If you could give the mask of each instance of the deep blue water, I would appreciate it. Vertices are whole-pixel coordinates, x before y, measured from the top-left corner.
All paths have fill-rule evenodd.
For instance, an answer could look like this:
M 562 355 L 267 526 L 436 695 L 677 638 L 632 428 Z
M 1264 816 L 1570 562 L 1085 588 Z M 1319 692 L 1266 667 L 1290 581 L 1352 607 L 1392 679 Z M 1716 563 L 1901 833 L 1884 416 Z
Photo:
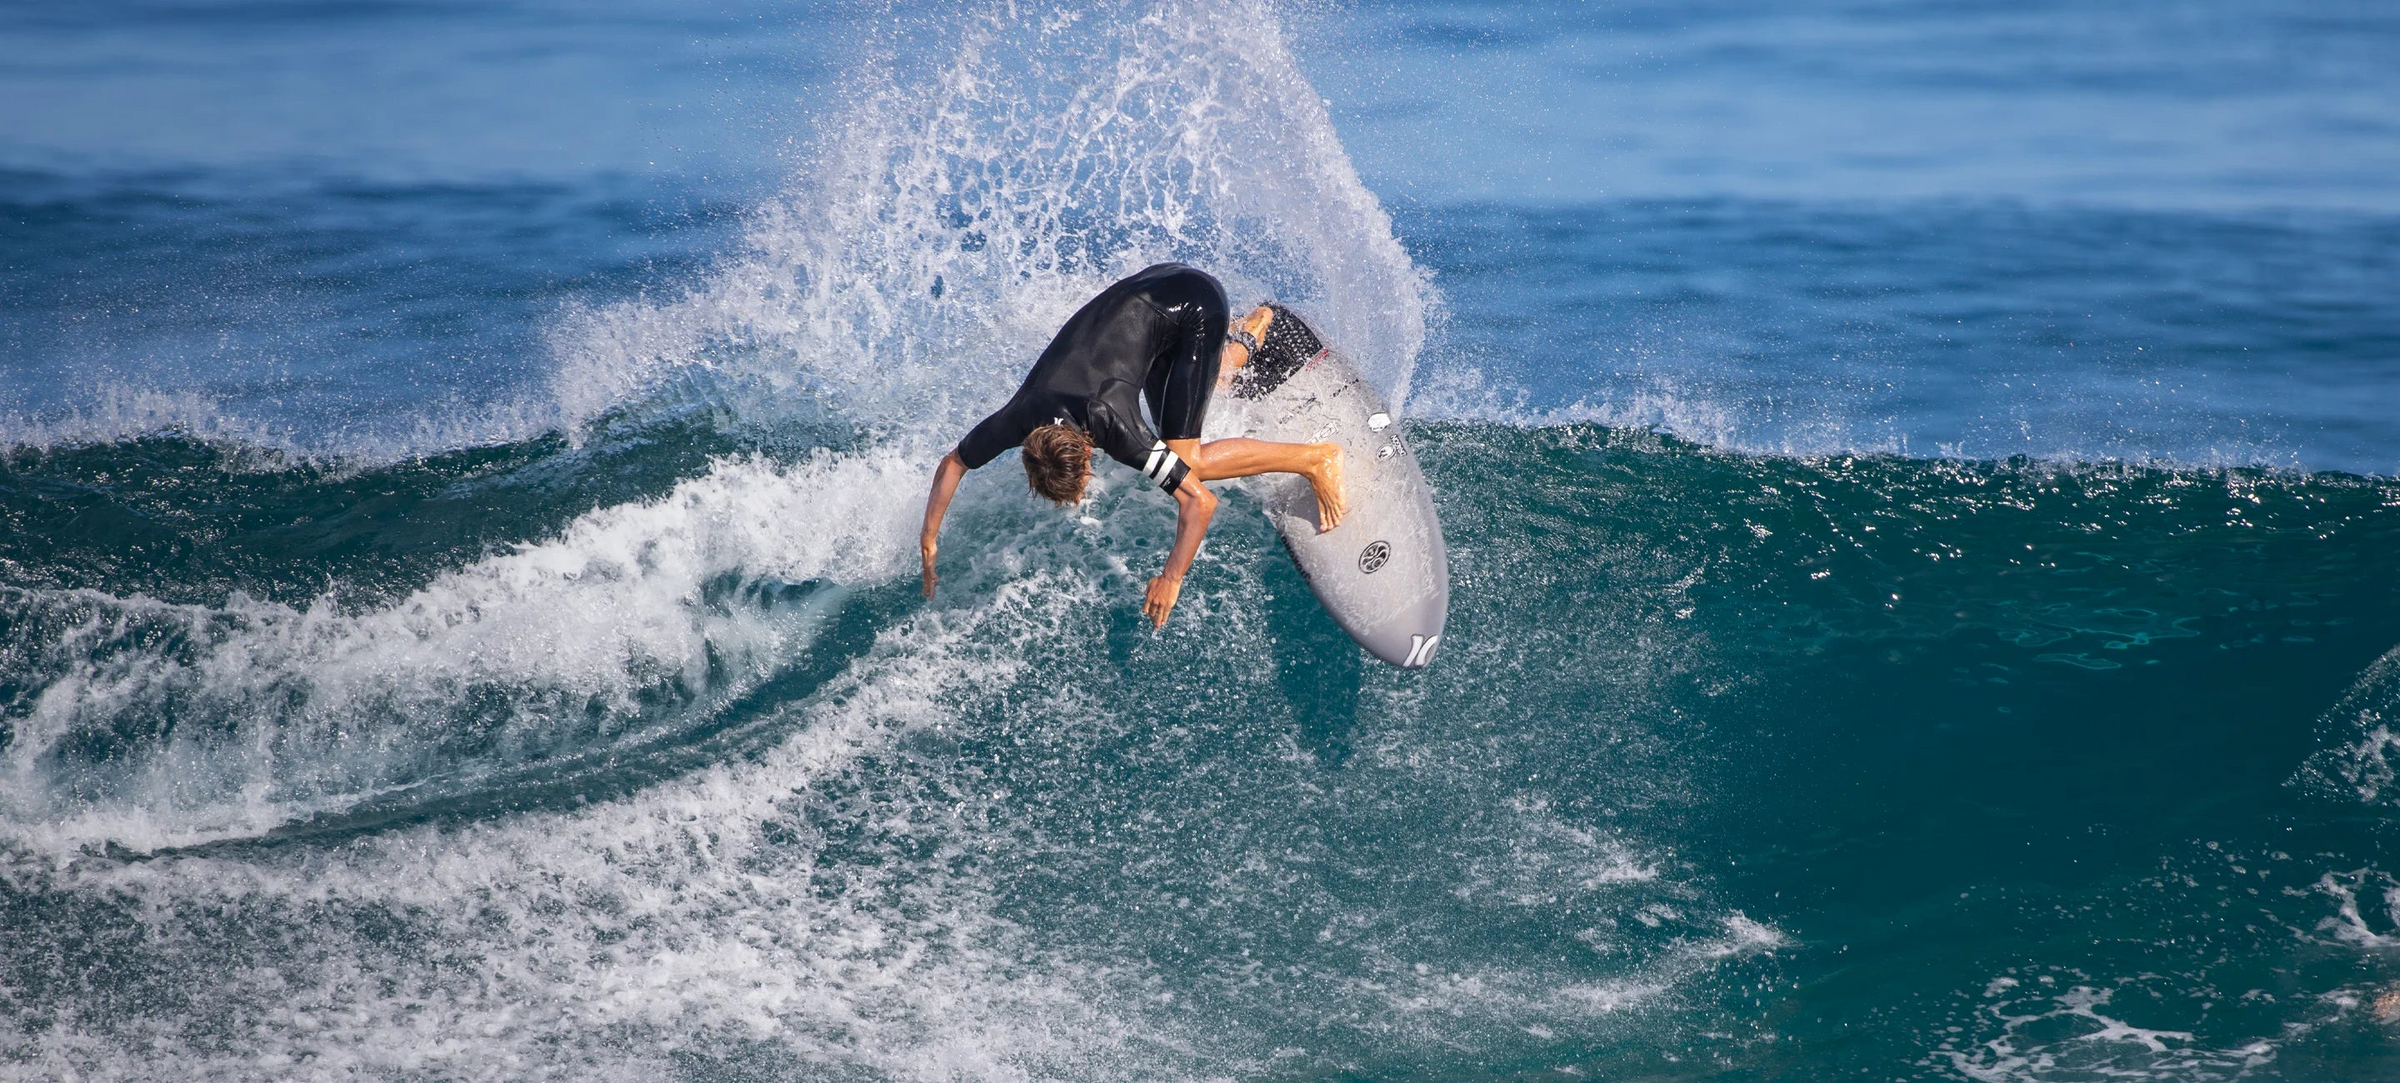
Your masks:
M 1104 5 L 177 3 L 0 10 L 0 708 L 0 1079 L 2371 1079 L 2400 1077 L 2400 736 L 2400 307 L 2400 19 L 2380 4 L 1612 4 Z M 997 474 L 972 478 L 945 537 L 943 596 L 919 600 L 910 541 L 932 458 L 1007 390 L 1062 316 L 1114 275 L 1166 257 L 1308 307 L 1404 409 L 1447 525 L 1454 611 L 1440 664 L 1408 674 L 1366 660 L 1327 622 L 1237 486 L 1167 630 L 1145 631 L 1134 600 L 1172 529 L 1164 503 L 1111 475 L 1083 516 L 1059 516 Z

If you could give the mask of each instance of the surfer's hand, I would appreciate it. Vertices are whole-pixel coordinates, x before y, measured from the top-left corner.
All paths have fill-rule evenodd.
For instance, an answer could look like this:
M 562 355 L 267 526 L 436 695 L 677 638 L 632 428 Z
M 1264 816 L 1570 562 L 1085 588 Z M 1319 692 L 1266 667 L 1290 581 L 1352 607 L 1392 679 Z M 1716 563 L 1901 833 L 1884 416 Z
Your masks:
M 1181 578 L 1162 574 L 1149 581 L 1143 609 L 1144 614 L 1153 621 L 1154 627 L 1163 627 L 1179 597 Z
M 954 450 L 943 456 L 937 467 L 927 502 L 920 539 L 920 552 L 923 565 L 923 595 L 929 600 L 933 598 L 938 577 L 935 570 L 936 554 L 941 523 L 959 482 L 968 469 Z

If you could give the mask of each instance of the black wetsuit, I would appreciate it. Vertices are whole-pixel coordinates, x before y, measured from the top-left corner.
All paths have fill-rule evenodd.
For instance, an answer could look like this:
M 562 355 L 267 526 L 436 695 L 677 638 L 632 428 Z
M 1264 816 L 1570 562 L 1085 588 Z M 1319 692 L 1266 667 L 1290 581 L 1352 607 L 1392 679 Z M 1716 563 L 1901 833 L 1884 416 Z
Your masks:
M 979 468 L 1008 448 L 1019 446 L 1034 428 L 1057 421 L 1079 427 L 1111 458 L 1143 472 L 1164 491 L 1173 492 L 1188 471 L 1164 441 L 1198 439 L 1217 376 L 1230 315 L 1226 293 L 1214 276 L 1184 264 L 1169 263 L 1152 266 L 1110 286 L 1071 317 L 1052 340 L 1010 401 L 971 430 L 955 450 L 965 467 Z M 1141 417 L 1140 399 L 1147 398 L 1157 431 Z

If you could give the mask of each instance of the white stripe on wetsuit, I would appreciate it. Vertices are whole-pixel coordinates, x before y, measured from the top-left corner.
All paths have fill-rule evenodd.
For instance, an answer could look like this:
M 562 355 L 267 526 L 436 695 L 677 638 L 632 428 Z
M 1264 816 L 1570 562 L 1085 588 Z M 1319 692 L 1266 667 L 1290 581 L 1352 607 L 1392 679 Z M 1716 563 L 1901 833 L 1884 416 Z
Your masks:
M 1167 481 L 1181 461 L 1175 453 L 1168 449 L 1166 443 L 1162 440 L 1155 443 L 1142 471 L 1148 476 L 1162 489 L 1166 487 Z

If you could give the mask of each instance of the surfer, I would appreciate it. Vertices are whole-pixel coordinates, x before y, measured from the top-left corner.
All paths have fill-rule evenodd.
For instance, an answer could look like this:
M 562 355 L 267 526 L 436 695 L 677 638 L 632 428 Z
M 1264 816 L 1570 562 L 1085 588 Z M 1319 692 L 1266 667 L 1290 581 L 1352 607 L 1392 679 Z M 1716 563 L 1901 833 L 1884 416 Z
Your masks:
M 925 597 L 935 595 L 938 531 L 964 472 L 981 467 L 1011 446 L 1018 446 L 1032 491 L 1063 506 L 1079 502 L 1090 476 L 1094 448 L 1143 474 L 1178 502 L 1178 526 L 1163 571 L 1148 584 L 1142 611 L 1158 626 L 1166 622 L 1218 502 L 1202 482 L 1283 471 L 1307 477 L 1317 498 L 1320 531 L 1333 529 L 1343 516 L 1342 449 L 1335 443 L 1293 444 L 1236 437 L 1200 444 L 1198 440 L 1212 393 L 1256 357 L 1296 367 L 1307 359 L 1277 357 L 1280 340 L 1268 337 L 1277 312 L 1264 304 L 1233 325 L 1224 288 L 1213 276 L 1187 265 L 1164 262 L 1110 285 L 1062 326 L 1009 402 L 974 427 L 938 464 L 926 508 L 920 543 Z M 1141 416 L 1140 401 L 1147 399 L 1157 430 Z

